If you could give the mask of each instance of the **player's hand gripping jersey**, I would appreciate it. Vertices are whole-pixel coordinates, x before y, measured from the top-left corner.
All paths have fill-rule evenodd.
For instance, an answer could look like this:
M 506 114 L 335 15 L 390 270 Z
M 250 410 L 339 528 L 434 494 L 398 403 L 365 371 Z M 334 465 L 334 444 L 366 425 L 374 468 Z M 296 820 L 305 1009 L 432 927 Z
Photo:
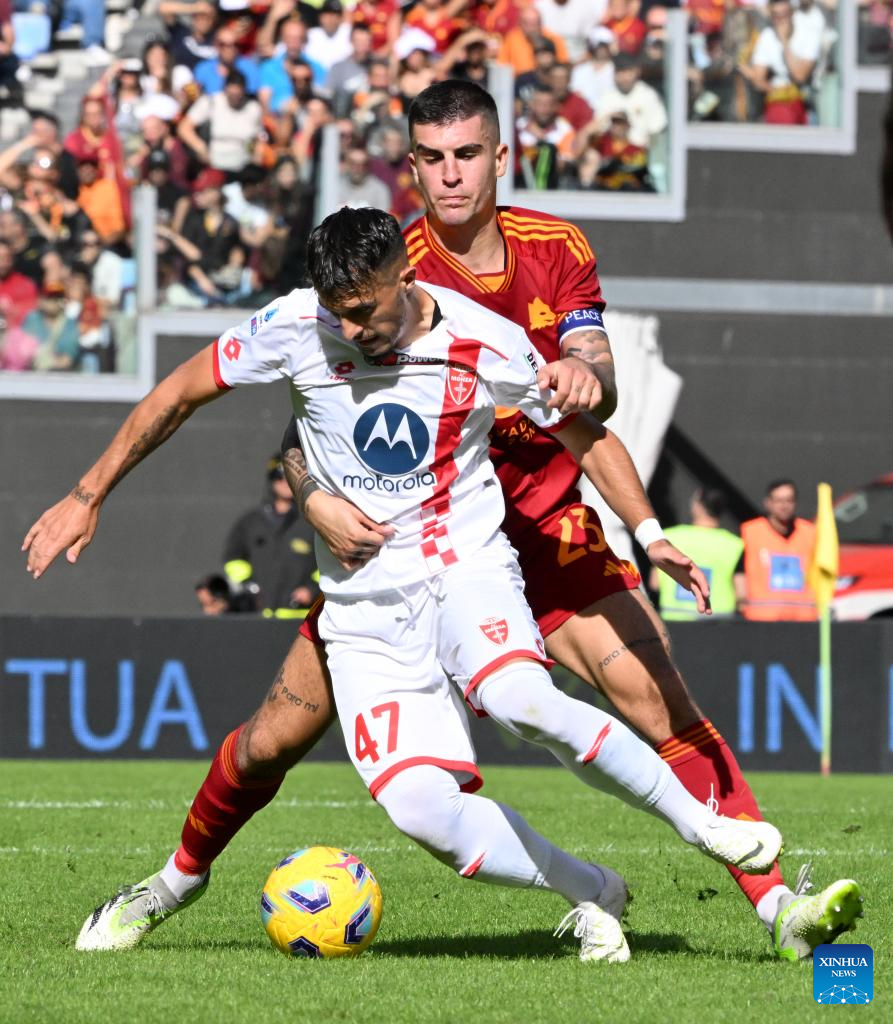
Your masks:
M 315 291 L 296 290 L 265 307 L 215 343 L 215 374 L 220 387 L 288 379 L 308 471 L 325 490 L 350 500 L 376 521 L 392 523 L 396 531 L 376 557 L 354 572 L 343 569 L 318 537 L 316 553 L 325 594 L 368 595 L 412 584 L 474 555 L 498 531 L 504 515 L 504 500 L 488 455 L 487 438 L 497 405 L 519 406 L 544 429 L 559 424 L 560 414 L 547 408 L 535 378 L 542 361 L 522 329 L 446 288 L 425 286 L 438 305 L 441 318 L 430 332 L 403 350 L 368 362 L 356 345 L 344 339 L 337 319 L 319 304 Z

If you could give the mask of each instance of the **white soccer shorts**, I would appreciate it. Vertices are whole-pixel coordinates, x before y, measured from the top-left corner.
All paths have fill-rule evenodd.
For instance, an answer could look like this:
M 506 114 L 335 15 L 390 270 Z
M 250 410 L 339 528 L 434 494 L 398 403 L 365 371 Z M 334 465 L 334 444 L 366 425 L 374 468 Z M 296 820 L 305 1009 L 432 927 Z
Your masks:
M 546 662 L 541 636 L 523 597 L 523 583 L 509 544 L 500 535 L 469 563 L 458 563 L 438 575 L 410 587 L 356 600 L 327 598 L 319 622 L 319 634 L 325 642 L 337 709 L 349 756 L 373 797 L 401 770 L 419 764 L 434 764 L 453 773 L 463 790 L 472 792 L 482 785 L 460 691 L 480 714 L 473 689 L 498 666 L 520 657 Z

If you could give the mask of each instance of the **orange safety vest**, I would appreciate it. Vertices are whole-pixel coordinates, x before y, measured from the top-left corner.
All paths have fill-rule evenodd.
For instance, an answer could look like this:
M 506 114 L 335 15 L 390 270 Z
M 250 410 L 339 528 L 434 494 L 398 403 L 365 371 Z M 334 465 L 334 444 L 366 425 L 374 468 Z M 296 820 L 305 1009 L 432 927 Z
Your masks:
M 747 590 L 747 601 L 742 610 L 745 618 L 754 621 L 814 621 L 817 617 L 814 595 L 807 582 L 807 573 L 813 558 L 815 543 L 815 526 L 808 521 L 796 517 L 793 530 L 787 538 L 777 532 L 765 516 L 741 523 L 741 536 L 744 542 L 744 565 Z

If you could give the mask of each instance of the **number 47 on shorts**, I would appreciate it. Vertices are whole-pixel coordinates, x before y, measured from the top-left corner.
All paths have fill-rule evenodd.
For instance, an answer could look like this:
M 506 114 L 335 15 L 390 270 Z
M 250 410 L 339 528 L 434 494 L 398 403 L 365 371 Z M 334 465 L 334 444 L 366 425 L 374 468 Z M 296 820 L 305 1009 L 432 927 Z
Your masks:
M 373 764 L 380 760 L 380 756 L 378 752 L 379 742 L 372 738 L 370 731 L 362 714 L 358 714 L 355 723 L 355 748 L 357 760 L 362 761 L 368 757 Z M 386 750 L 388 754 L 392 753 L 396 750 L 399 719 L 399 702 L 391 701 L 369 709 L 372 719 L 380 719 L 387 716 L 387 743 Z M 377 733 L 383 731 L 383 725 L 376 726 L 373 722 L 373 728 Z

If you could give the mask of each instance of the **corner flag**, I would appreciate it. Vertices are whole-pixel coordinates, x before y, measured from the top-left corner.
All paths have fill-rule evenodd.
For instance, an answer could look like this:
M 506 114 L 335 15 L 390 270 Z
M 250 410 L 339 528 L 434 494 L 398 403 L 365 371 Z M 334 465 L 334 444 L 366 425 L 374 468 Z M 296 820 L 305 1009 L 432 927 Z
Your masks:
M 815 594 L 819 618 L 819 663 L 821 683 L 821 715 L 822 737 L 821 768 L 823 775 L 829 775 L 831 770 L 831 672 L 830 607 L 837 580 L 839 561 L 839 547 L 836 523 L 833 512 L 832 491 L 828 483 L 819 483 L 818 488 L 816 527 L 816 542 L 812 565 L 809 570 L 809 582 Z

